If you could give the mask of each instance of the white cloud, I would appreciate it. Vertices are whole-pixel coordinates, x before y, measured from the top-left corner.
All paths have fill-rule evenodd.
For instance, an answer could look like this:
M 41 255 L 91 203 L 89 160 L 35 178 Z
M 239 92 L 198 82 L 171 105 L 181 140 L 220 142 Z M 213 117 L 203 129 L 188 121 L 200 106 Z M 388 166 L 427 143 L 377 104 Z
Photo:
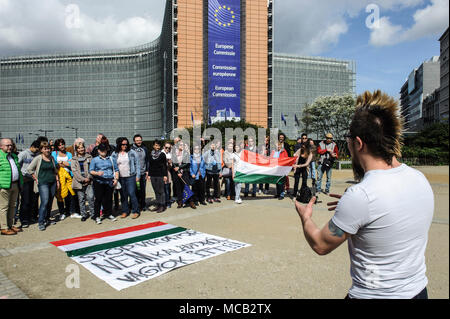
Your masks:
M 424 37 L 440 35 L 449 25 L 449 0 L 431 0 L 431 4 L 422 9 L 417 10 L 413 15 L 414 23 L 411 27 L 406 29 L 400 25 L 393 25 L 388 17 L 382 17 L 380 20 L 380 27 L 372 30 L 369 43 L 377 47 L 392 45 L 407 41 L 413 41 Z
M 381 46 L 392 45 L 397 42 L 402 31 L 402 27 L 397 25 L 393 25 L 390 21 L 388 17 L 381 17 L 379 21 L 379 27 L 372 30 L 370 37 L 370 44 L 377 46 Z
M 0 56 L 34 53 L 48 53 L 65 51 L 82 50 L 124 48 L 140 45 L 153 41 L 158 37 L 161 31 L 161 21 L 146 12 L 153 7 L 148 1 L 134 1 L 142 6 L 142 10 L 136 9 L 134 16 L 123 16 L 117 18 L 120 14 L 120 7 L 115 8 L 119 14 L 113 14 L 109 11 L 108 16 L 104 17 L 88 12 L 90 8 L 88 4 L 79 5 L 79 17 L 74 18 L 75 10 L 66 11 L 68 4 L 66 0 L 0 0 Z M 118 6 L 127 5 L 122 1 Z
M 368 5 L 374 3 L 379 7 L 381 12 L 390 11 L 398 11 L 408 8 L 413 8 L 424 3 L 424 0 L 324 0 L 317 1 L 304 0 L 279 0 L 275 2 L 275 51 L 305 55 L 316 55 L 321 54 L 330 50 L 339 43 L 340 38 L 349 31 L 349 20 L 356 17 L 363 12 Z M 360 27 L 366 27 L 364 24 Z

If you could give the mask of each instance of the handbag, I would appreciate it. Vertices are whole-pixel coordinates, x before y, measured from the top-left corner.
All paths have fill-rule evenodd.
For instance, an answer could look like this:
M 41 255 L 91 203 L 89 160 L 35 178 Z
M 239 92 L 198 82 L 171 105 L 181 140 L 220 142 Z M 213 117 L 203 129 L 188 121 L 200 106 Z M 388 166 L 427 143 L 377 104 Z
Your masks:
M 232 172 L 231 173 L 231 169 L 225 166 L 222 170 L 222 177 L 230 177 Z
M 325 158 L 322 163 L 322 171 L 324 172 L 329 170 L 333 165 L 334 160 L 333 162 L 331 159 L 327 158 Z

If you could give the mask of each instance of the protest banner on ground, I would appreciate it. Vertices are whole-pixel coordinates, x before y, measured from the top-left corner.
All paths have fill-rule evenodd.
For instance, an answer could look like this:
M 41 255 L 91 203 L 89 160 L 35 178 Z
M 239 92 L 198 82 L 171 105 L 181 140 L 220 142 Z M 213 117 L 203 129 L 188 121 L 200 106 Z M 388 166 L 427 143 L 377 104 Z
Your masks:
M 163 274 L 171 270 L 251 245 L 244 243 L 179 227 L 158 221 L 151 223 L 79 237 L 52 242 L 53 245 L 66 252 L 67 256 L 71 258 L 117 290 L 122 290 Z

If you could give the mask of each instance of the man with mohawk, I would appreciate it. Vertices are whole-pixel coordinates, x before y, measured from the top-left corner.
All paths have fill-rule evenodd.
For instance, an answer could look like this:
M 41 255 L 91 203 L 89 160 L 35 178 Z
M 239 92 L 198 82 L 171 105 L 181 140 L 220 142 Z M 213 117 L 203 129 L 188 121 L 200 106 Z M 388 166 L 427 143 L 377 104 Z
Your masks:
M 323 229 L 319 229 L 312 220 L 314 196 L 308 205 L 302 205 L 296 201 L 295 205 L 302 222 L 305 237 L 314 251 L 320 255 L 328 254 L 348 239 L 352 284 L 346 298 L 373 298 L 428 299 L 425 257 L 425 251 L 434 208 L 434 197 L 430 184 L 422 173 L 398 161 L 401 155 L 403 121 L 398 112 L 398 104 L 394 99 L 379 91 L 373 93 L 367 92 L 357 97 L 357 106 L 346 138 L 352 161 L 355 179 L 358 183 L 348 188 L 342 196 L 334 194 L 329 195 L 340 199 L 328 204 L 330 211 L 335 210 L 335 214 Z

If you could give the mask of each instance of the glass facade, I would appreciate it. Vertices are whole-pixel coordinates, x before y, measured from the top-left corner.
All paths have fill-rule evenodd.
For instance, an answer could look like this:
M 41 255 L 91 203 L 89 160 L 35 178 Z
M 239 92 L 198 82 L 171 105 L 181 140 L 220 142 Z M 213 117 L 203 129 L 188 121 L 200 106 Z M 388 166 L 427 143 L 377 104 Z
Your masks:
M 329 58 L 294 56 L 274 53 L 273 62 L 273 90 L 272 113 L 272 123 L 271 127 L 280 129 L 291 139 L 296 139 L 302 132 L 302 110 L 305 105 L 313 102 L 317 97 L 324 96 L 346 94 L 346 93 L 355 94 L 356 72 L 356 66 L 354 61 L 337 60 Z M 286 124 L 282 121 L 281 114 L 285 118 Z M 297 117 L 299 123 L 298 126 L 294 118 Z
M 32 56 L 0 58 L 0 109 L 2 113 L 0 120 L 0 136 L 14 138 L 20 134 L 23 138 L 23 145 L 17 145 L 21 148 L 28 147 L 37 135 L 46 135 L 50 138 L 64 138 L 69 146 L 77 136 L 84 138 L 87 143 L 93 143 L 98 133 L 104 133 L 113 144 L 118 136 L 125 136 L 131 139 L 137 132 L 147 139 L 160 138 L 162 133 L 162 106 L 160 40 L 158 39 L 148 44 L 125 50 Z

